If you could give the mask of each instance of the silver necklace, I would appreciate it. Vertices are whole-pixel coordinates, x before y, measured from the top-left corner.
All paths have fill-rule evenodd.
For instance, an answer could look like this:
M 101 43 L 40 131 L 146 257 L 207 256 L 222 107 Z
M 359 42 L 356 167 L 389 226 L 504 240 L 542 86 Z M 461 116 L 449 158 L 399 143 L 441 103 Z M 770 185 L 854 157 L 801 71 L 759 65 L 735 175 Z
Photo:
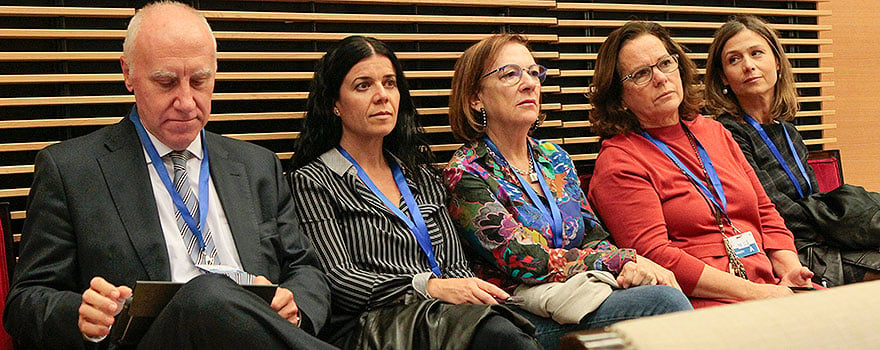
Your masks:
M 524 171 L 516 167 L 511 163 L 502 157 L 498 157 L 495 152 L 490 149 L 489 148 L 489 152 L 493 158 L 501 158 L 509 167 L 522 176 L 526 176 L 529 179 L 530 183 L 534 183 L 538 182 L 538 178 L 536 173 L 534 170 L 534 160 L 530 155 L 530 167 L 528 171 Z
M 512 163 L 508 162 L 508 165 L 515 171 L 521 175 L 527 177 L 531 183 L 534 183 L 538 181 L 537 175 L 535 171 L 534 172 L 533 161 L 534 160 L 530 159 L 530 166 L 528 171 L 524 171 L 514 166 Z

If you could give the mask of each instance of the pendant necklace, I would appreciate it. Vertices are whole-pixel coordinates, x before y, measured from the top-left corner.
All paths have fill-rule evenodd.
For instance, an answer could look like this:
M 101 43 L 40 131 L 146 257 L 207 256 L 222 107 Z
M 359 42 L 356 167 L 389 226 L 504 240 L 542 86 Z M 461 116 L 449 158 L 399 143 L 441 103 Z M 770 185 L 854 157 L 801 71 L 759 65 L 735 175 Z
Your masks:
M 535 171 L 533 166 L 530 166 L 528 171 L 524 171 L 516 167 L 511 163 L 508 162 L 508 165 L 515 171 L 521 175 L 527 177 L 531 183 L 534 183 L 538 181 L 537 175 Z M 533 165 L 532 161 L 534 160 L 530 159 L 530 165 Z

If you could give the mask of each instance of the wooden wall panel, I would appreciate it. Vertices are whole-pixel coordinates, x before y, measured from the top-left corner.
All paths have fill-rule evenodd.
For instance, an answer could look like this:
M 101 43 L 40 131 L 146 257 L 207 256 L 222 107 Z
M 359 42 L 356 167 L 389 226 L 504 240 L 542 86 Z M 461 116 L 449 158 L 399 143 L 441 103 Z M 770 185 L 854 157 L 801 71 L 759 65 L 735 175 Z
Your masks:
M 766 17 L 781 32 L 783 42 L 793 58 L 803 109 L 796 123 L 812 149 L 837 141 L 823 133 L 837 126 L 822 120 L 836 111 L 822 106 L 835 98 L 827 88 L 834 82 L 819 76 L 834 69 L 818 63 L 829 56 L 817 48 L 834 42 L 819 35 L 832 27 L 818 24 L 818 18 L 831 16 L 830 11 L 816 7 L 816 1 L 610 0 L 600 3 L 583 0 L 322 0 L 227 1 L 193 0 L 211 22 L 219 43 L 219 70 L 209 130 L 262 145 L 276 152 L 283 159 L 289 158 L 299 131 L 314 63 L 332 43 L 350 34 L 372 35 L 388 42 L 401 58 L 432 147 L 440 161 L 448 158 L 460 144 L 451 134 L 447 118 L 448 95 L 454 61 L 462 51 L 481 38 L 503 30 L 527 34 L 539 62 L 552 69 L 543 89 L 543 109 L 549 117 L 535 136 L 559 143 L 571 154 L 581 172 L 590 171 L 600 143 L 590 131 L 587 116 L 592 107 L 584 94 L 592 79 L 597 50 L 608 33 L 630 19 L 654 20 L 670 28 L 675 38 L 690 48 L 701 72 L 713 31 L 732 14 L 749 13 Z M 21 0 L 8 7 L 0 0 L 0 201 L 12 202 L 14 232 L 20 232 L 26 198 L 32 178 L 34 155 L 45 146 L 85 134 L 117 121 L 127 112 L 134 98 L 123 87 L 118 60 L 124 31 L 133 9 L 146 1 L 95 0 L 64 7 L 51 0 Z
M 822 79 L 836 82 L 833 86 L 823 89 L 829 91 L 822 93 L 834 95 L 835 99 L 827 103 L 827 108 L 837 111 L 826 120 L 839 125 L 837 129 L 829 131 L 828 135 L 835 138 L 839 141 L 829 148 L 840 148 L 843 160 L 844 178 L 847 183 L 863 186 L 872 191 L 880 191 L 880 118 L 880 44 L 880 1 L 867 1 L 858 3 L 835 1 L 820 4 L 820 8 L 832 11 L 834 15 L 820 19 L 820 24 L 833 26 L 831 31 L 822 33 L 821 37 L 831 39 L 834 45 L 821 45 L 821 53 L 832 53 L 833 57 L 822 60 L 822 66 L 833 67 L 833 73 L 829 73 Z

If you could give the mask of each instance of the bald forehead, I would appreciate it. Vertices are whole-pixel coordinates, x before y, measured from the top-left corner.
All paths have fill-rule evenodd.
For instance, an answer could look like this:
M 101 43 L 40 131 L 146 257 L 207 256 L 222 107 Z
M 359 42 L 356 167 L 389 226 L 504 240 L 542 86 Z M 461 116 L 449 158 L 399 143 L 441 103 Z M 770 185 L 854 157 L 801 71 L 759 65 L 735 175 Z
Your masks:
M 174 6 L 166 6 L 146 13 L 139 34 L 140 41 L 145 41 L 144 39 L 154 40 L 163 37 L 194 39 L 209 41 L 213 40 L 212 34 L 201 17 L 186 9 Z
M 134 44 L 130 53 L 134 56 L 142 54 L 151 54 L 158 48 L 162 48 L 163 52 L 184 51 L 190 52 L 194 49 L 202 49 L 216 56 L 216 42 L 211 31 L 204 18 L 195 10 L 182 4 L 171 3 L 145 7 L 138 15 L 140 22 L 133 38 Z
M 165 19 L 168 22 L 173 22 L 185 18 L 199 22 L 203 22 L 204 18 L 197 10 L 184 4 L 171 2 L 172 3 L 160 3 L 146 6 L 138 11 L 138 15 L 142 16 L 144 22 L 150 21 L 155 22 L 161 19 Z

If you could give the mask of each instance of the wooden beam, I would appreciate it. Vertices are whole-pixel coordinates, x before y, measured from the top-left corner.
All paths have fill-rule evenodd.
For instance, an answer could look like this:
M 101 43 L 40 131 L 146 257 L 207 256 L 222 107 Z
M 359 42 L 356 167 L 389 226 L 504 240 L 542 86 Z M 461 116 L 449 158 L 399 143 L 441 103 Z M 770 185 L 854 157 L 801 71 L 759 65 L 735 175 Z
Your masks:
M 448 6 L 471 7 L 514 7 L 537 8 L 552 8 L 556 5 L 556 1 L 546 0 L 494 0 L 490 1 L 480 0 L 323 0 L 320 2 L 347 4 L 376 4 L 399 5 L 431 5 Z M 286 2 L 311 2 L 314 0 L 243 0 L 246 1 L 263 1 Z
M 599 37 L 580 36 L 576 37 L 558 37 L 558 43 L 563 44 L 600 44 L 604 42 L 606 37 Z M 781 38 L 780 43 L 784 45 L 828 45 L 832 44 L 832 39 L 814 39 L 792 38 Z M 681 44 L 703 44 L 707 45 L 711 43 L 713 39 L 710 37 L 673 37 L 674 40 Z
M 29 188 L 11 188 L 9 189 L 0 189 L 0 198 L 23 197 L 28 195 L 30 190 Z
M 326 33 L 304 32 L 254 32 L 232 31 L 215 31 L 214 34 L 217 40 L 256 41 L 338 41 L 352 35 L 364 35 L 374 37 L 380 40 L 393 42 L 400 41 L 450 42 L 476 42 L 492 35 L 493 34 L 466 34 L 444 33 Z M 0 29 L 0 39 L 124 39 L 125 30 L 70 29 Z M 554 34 L 532 34 L 527 36 L 530 42 L 555 42 L 559 38 Z
M 118 61 L 123 52 L 105 52 L 66 51 L 64 52 L 0 52 L 0 61 Z M 223 61 L 312 61 L 320 59 L 325 53 L 321 52 L 218 52 L 218 60 Z M 397 57 L 401 60 L 456 60 L 462 52 L 396 52 Z M 559 57 L 559 52 L 532 52 L 536 59 L 555 59 Z
M 559 19 L 557 25 L 560 27 L 585 27 L 614 28 L 621 27 L 629 21 L 624 20 L 567 20 Z M 654 21 L 666 28 L 685 29 L 718 29 L 725 23 L 721 22 L 703 22 L 681 21 Z M 793 31 L 810 31 L 814 32 L 823 31 L 831 31 L 831 25 L 797 24 L 779 24 L 771 23 L 770 27 L 780 31 L 784 30 Z
M 649 12 L 697 14 L 713 14 L 732 15 L 743 14 L 763 16 L 802 16 L 806 17 L 821 16 L 830 16 L 832 11 L 822 10 L 778 9 L 735 7 L 695 6 L 659 5 L 623 4 L 599 3 L 566 3 L 558 2 L 555 10 L 568 11 L 593 11 L 634 13 L 643 12 Z
M 524 25 L 556 25 L 556 17 L 477 16 L 388 14 L 332 13 L 292 12 L 240 11 L 200 10 L 207 20 L 240 21 L 307 22 L 348 23 L 356 22 L 367 23 L 422 23 L 445 24 L 477 24 L 496 25 L 501 24 Z M 0 6 L 0 16 L 19 17 L 73 17 L 96 18 L 131 18 L 135 12 L 133 8 L 78 7 L 56 6 Z

